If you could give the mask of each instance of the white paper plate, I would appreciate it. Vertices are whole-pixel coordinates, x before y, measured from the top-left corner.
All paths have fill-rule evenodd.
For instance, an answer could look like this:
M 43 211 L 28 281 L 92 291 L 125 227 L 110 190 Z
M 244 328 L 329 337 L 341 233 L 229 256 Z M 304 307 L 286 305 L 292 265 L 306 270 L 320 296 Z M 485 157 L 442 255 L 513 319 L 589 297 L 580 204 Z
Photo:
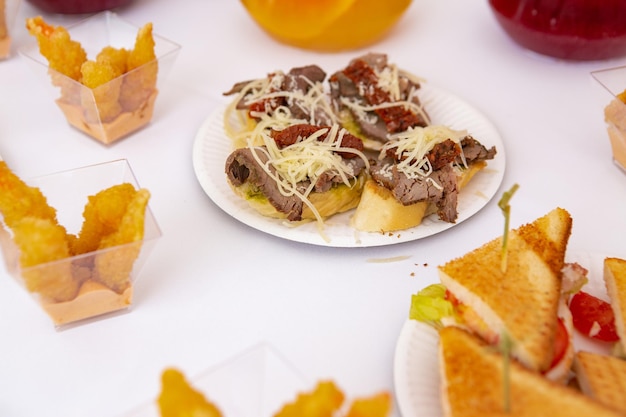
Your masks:
M 440 221 L 436 215 L 429 216 L 417 227 L 392 234 L 370 233 L 357 231 L 348 224 L 353 211 L 336 215 L 326 220 L 324 232 L 330 240 L 325 240 L 319 231 L 316 222 L 302 224 L 296 227 L 290 227 L 283 221 L 262 216 L 248 206 L 244 200 L 234 194 L 227 181 L 225 170 L 225 163 L 228 156 L 233 151 L 231 141 L 224 132 L 223 123 L 225 104 L 213 112 L 202 125 L 195 138 L 193 148 L 193 167 L 199 183 L 212 201 L 231 216 L 249 226 L 266 233 L 289 240 L 331 247 L 363 247 L 389 245 L 424 238 L 446 230 L 466 220 L 483 208 L 497 192 L 504 176 L 505 168 L 505 152 L 503 143 L 495 127 L 483 114 L 465 102 L 453 95 L 437 88 L 423 84 L 420 97 L 434 124 L 442 124 L 457 130 L 465 130 L 487 147 L 496 146 L 497 156 L 488 162 L 488 167 L 474 176 L 471 182 L 460 192 L 458 200 L 458 218 L 455 224 Z
M 394 359 L 394 383 L 396 398 L 402 417 L 442 417 L 440 389 L 439 361 L 438 352 L 438 335 L 432 327 L 418 321 L 407 319 L 402 328 L 397 342 Z M 581 252 L 566 256 L 569 262 L 577 262 L 589 270 L 589 281 L 583 290 L 597 297 L 608 300 L 604 286 L 603 275 L 603 261 L 607 255 L 596 253 Z M 608 353 L 610 349 L 610 344 L 596 343 L 574 332 L 574 345 L 576 350 L 584 350 Z

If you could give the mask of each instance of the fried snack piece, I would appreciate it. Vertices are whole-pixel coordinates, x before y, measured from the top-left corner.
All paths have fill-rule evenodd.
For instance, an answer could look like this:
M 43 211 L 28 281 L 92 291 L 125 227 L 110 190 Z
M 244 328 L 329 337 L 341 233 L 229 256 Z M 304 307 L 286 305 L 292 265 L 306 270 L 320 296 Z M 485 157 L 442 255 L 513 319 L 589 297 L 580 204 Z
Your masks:
M 144 25 L 138 32 L 133 49 L 130 52 L 127 64 L 128 64 L 128 72 L 139 67 L 156 59 L 154 48 L 155 48 L 155 42 L 153 36 L 153 24 L 149 22 Z M 153 79 L 146 79 L 147 82 L 153 82 Z
M 135 195 L 136 191 L 133 185 L 129 183 L 123 183 L 108 188 L 88 197 L 88 201 L 83 211 L 83 223 L 81 229 L 78 234 L 70 243 L 72 254 L 76 255 L 91 252 L 97 250 L 103 237 L 111 234 L 119 228 L 122 222 L 122 219 L 127 210 L 128 205 Z
M 14 240 L 20 251 L 20 264 L 23 269 L 22 276 L 29 291 L 37 293 L 56 302 L 68 301 L 74 298 L 78 292 L 80 285 L 72 276 L 72 267 L 70 262 L 55 262 L 69 257 L 70 253 L 66 238 L 66 232 L 63 227 L 48 219 L 25 217 L 13 224 Z M 28 268 L 41 265 L 37 268 Z
M 48 204 L 47 199 L 38 188 L 29 186 L 10 170 L 5 161 L 0 160 L 0 212 L 4 218 L 6 225 L 11 228 L 21 219 L 26 216 L 49 220 L 53 223 L 57 224 L 57 217 L 56 210 Z
M 48 60 L 49 68 L 62 75 L 64 75 L 77 82 L 81 81 L 81 66 L 87 59 L 87 54 L 80 43 L 71 39 L 67 30 L 61 26 L 52 26 L 46 23 L 40 15 L 36 17 L 27 19 L 26 26 L 30 34 L 36 37 L 39 47 L 40 53 Z M 53 85 L 61 87 L 61 99 L 72 104 L 78 104 L 80 85 L 64 78 L 53 72 L 51 74 Z
M 140 252 L 144 231 L 144 225 L 145 213 L 150 195 L 149 191 L 145 189 L 140 189 L 134 195 L 128 205 L 117 230 L 101 239 L 98 249 L 100 251 L 95 258 L 95 279 L 118 293 L 123 292 L 130 284 L 130 277 L 134 263 Z
M 172 368 L 168 368 L 162 374 L 162 389 L 157 401 L 160 411 L 160 417 L 222 417 L 222 413 L 215 405 L 208 401 L 202 393 L 194 389 L 187 381 L 181 372 Z
M 345 417 L 386 417 L 390 415 L 392 404 L 392 400 L 391 395 L 387 392 L 382 392 L 382 393 L 366 398 L 355 399 L 351 405 Z
M 155 52 L 155 43 L 152 31 L 153 27 L 152 23 L 146 23 L 139 31 L 136 38 L 134 47 L 129 54 L 127 64 L 127 73 L 125 74 L 120 97 L 120 102 L 124 111 L 132 112 L 141 106 L 156 89 L 156 85 L 158 69 L 158 63 Z
M 36 17 L 27 19 L 26 26 L 31 35 L 36 36 L 41 54 L 48 60 L 50 68 L 76 81 L 80 81 L 81 75 L 80 69 L 83 63 L 87 59 L 87 55 L 80 43 L 71 39 L 67 30 L 62 26 L 53 26 L 46 23 L 40 15 Z
M 341 406 L 344 400 L 344 393 L 331 381 L 320 381 L 312 392 L 298 394 L 296 399 L 292 402 L 284 405 L 282 409 L 275 414 L 274 417 L 332 417 Z
M 30 33 L 36 36 L 41 54 L 48 60 L 53 84 L 61 88 L 61 102 L 82 107 L 86 124 L 107 123 L 113 121 L 123 112 L 132 112 L 147 104 L 150 97 L 155 93 L 158 67 L 155 51 L 155 43 L 152 31 L 153 23 L 148 23 L 138 30 L 133 49 L 129 51 L 123 48 L 118 49 L 110 46 L 103 48 L 94 61 L 87 59 L 87 55 L 80 43 L 72 40 L 67 30 L 61 26 L 55 27 L 46 23 L 41 16 L 27 19 L 26 26 Z
M 94 61 L 85 61 L 81 68 L 82 84 L 92 90 L 81 89 L 81 102 L 85 112 L 85 118 L 89 123 L 109 122 L 115 119 L 122 111 L 122 107 L 119 102 L 122 83 L 121 77 L 127 70 L 128 65 L 129 51 L 123 48 L 116 48 L 109 46 L 103 48 Z
M 115 119 L 122 111 L 119 100 L 122 83 L 118 69 L 109 62 L 89 61 L 83 63 L 81 69 L 83 85 L 89 88 L 85 89 L 81 89 L 81 104 L 84 110 L 85 119 L 88 123 L 109 122 Z
M 129 51 L 124 48 L 115 48 L 111 46 L 106 46 L 99 52 L 96 58 L 96 62 L 101 63 L 108 63 L 115 68 L 118 74 L 123 74 L 127 72 L 129 56 Z

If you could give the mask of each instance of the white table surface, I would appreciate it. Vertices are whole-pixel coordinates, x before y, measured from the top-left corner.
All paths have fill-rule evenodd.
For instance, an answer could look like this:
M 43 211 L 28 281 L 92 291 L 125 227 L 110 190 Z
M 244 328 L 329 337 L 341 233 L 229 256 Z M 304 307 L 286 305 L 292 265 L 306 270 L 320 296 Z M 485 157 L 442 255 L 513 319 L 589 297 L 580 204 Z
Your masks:
M 393 391 L 393 356 L 399 332 L 407 317 L 411 294 L 436 278 L 435 266 L 476 247 L 502 232 L 502 217 L 494 199 L 477 215 L 444 233 L 418 241 L 382 247 L 338 249 L 295 243 L 261 233 L 235 220 L 212 203 L 196 181 L 191 161 L 192 142 L 200 126 L 215 107 L 225 101 L 221 94 L 237 81 L 261 77 L 274 70 L 315 63 L 330 72 L 343 67 L 351 58 L 369 50 L 389 53 L 390 60 L 463 98 L 495 123 L 506 145 L 507 167 L 500 193 L 518 182 L 521 187 L 513 199 L 512 226 L 531 221 L 557 206 L 568 209 L 575 220 L 569 248 L 626 257 L 626 177 L 613 163 L 601 111 L 611 97 L 591 78 L 589 71 L 626 64 L 626 58 L 600 62 L 560 62 L 533 54 L 512 43 L 498 27 L 485 1 L 416 0 L 391 34 L 379 44 L 363 50 L 332 54 L 316 53 L 281 45 L 264 34 L 252 21 L 238 1 L 206 0 L 137 0 L 117 14 L 139 25 L 152 20 L 155 32 L 182 45 L 182 49 L 158 99 L 152 125 L 125 140 L 107 148 L 69 127 L 49 97 L 41 95 L 33 73 L 16 51 L 29 37 L 22 25 L 26 18 L 41 13 L 22 1 L 13 34 L 13 56 L 0 63 L 0 154 L 21 177 L 25 178 L 121 158 L 128 159 L 141 185 L 152 191 L 151 207 L 164 234 L 138 279 L 133 312 L 59 332 L 25 291 L 1 268 L 0 273 L 0 417 L 61 416 L 120 416 L 157 395 L 163 368 L 175 365 L 191 377 L 256 344 L 265 341 L 278 348 L 310 381 L 333 378 L 349 397 L 363 396 L 383 390 Z M 69 24 L 78 17 L 45 15 L 53 24 Z M 372 263 L 373 259 L 406 257 L 402 262 Z

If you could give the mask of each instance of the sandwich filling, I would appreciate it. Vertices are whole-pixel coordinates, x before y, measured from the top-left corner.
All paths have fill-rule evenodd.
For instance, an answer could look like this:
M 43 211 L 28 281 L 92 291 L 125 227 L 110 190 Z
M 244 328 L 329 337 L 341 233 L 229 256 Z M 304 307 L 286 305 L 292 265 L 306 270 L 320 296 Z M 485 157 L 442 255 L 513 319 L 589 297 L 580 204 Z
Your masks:
M 235 142 L 238 147 L 245 145 L 248 137 L 258 137 L 261 132 L 269 130 L 273 128 L 280 129 L 293 125 L 304 123 L 317 126 L 328 126 L 336 123 L 337 119 L 323 85 L 326 74 L 321 68 L 315 65 L 293 68 L 288 72 L 276 71 L 264 78 L 236 83 L 225 95 L 237 95 L 225 112 L 224 124 L 226 132 Z
M 462 326 L 492 344 L 505 345 L 512 357 L 533 371 L 545 373 L 548 378 L 560 380 L 566 378 L 573 355 L 572 332 L 572 319 L 566 304 L 571 294 L 579 290 L 586 280 L 585 270 L 564 262 L 566 246 L 571 232 L 572 218 L 566 210 L 558 207 L 541 217 L 506 233 L 506 240 L 502 237 L 495 238 L 479 247 L 438 267 L 440 282 L 414 295 L 411 302 L 410 318 L 430 323 L 438 328 L 449 325 Z M 502 254 L 506 253 L 507 264 L 502 266 Z
M 457 182 L 460 172 L 469 168 L 471 164 L 481 163 L 494 158 L 496 153 L 495 147 L 487 148 L 464 131 L 456 131 L 444 126 L 432 125 L 431 126 L 411 128 L 404 132 L 391 135 L 389 141 L 383 145 L 377 160 L 372 163 L 370 174 L 377 183 L 391 191 L 395 199 L 404 205 L 426 202 L 434 206 L 440 219 L 447 222 L 455 222 L 458 216 L 457 203 L 459 188 Z
M 266 199 L 278 212 L 284 214 L 289 221 L 302 221 L 305 206 L 311 211 L 315 219 L 322 222 L 324 215 L 311 200 L 311 195 L 331 192 L 334 188 L 341 187 L 351 189 L 362 186 L 365 170 L 369 166 L 367 158 L 362 152 L 363 146 L 362 141 L 336 125 L 322 127 L 305 124 L 301 124 L 282 129 L 260 134 L 263 145 L 255 146 L 250 141 L 249 146 L 234 150 L 227 160 L 225 170 L 230 183 L 234 188 L 246 186 L 247 199 Z
M 236 83 L 225 95 L 234 97 L 224 114 L 224 128 L 235 148 L 226 162 L 226 173 L 231 187 L 263 215 L 294 221 L 316 219 L 320 222 L 325 217 L 355 208 L 362 222 L 352 222 L 355 229 L 369 231 L 402 230 L 419 224 L 422 218 L 436 212 L 442 221 L 456 223 L 458 191 L 497 154 L 494 146 L 488 149 L 466 132 L 456 131 L 442 125 L 433 125 L 419 98 L 421 80 L 388 62 L 386 54 L 369 53 L 352 60 L 346 67 L 326 78 L 326 73 L 317 65 L 295 67 L 287 72 L 275 71 L 262 78 Z M 336 208 L 320 211 L 318 203 L 331 201 L 320 195 L 337 197 L 337 189 L 341 194 Z M 367 214 L 363 201 L 370 203 L 372 215 Z M 386 215 L 381 215 L 378 205 L 382 200 Z M 380 152 L 377 160 L 371 151 Z M 380 221 L 386 218 L 395 220 L 390 222 Z
M 477 335 L 489 345 L 496 346 L 500 344 L 502 335 L 487 324 L 474 308 L 461 302 L 448 290 L 442 284 L 435 284 L 413 296 L 411 307 L 411 319 L 428 322 L 439 328 L 451 325 L 462 327 Z M 568 365 L 573 354 L 571 314 L 564 303 L 565 308 L 560 308 L 551 357 L 550 367 L 542 372 L 549 378 L 556 380 L 560 379 L 570 370 L 561 368 Z M 435 293 L 442 294 L 441 303 L 447 306 L 442 310 L 436 306 L 430 298 Z M 445 315 L 438 318 L 434 318 L 438 313 L 433 314 L 437 309 Z M 428 311 L 428 317 L 424 316 L 424 311 Z M 432 287 L 440 287 L 438 290 Z
M 400 70 L 393 64 L 388 63 L 386 54 L 370 53 L 351 61 L 347 67 L 331 75 L 329 79 L 331 95 L 334 104 L 341 114 L 342 123 L 346 123 L 351 131 L 363 139 L 381 143 L 387 142 L 390 134 L 406 131 L 410 128 L 427 126 L 430 122 L 429 118 L 421 103 L 417 93 L 420 88 L 420 80 L 408 73 Z
M 454 295 L 453 291 L 442 284 L 434 284 L 429 286 L 412 296 L 410 318 L 430 324 L 437 328 L 453 325 L 462 327 L 477 335 L 489 345 L 497 346 L 501 343 L 502 331 L 495 330 L 504 324 L 487 323 L 481 314 L 471 305 L 462 302 Z M 561 298 L 559 304 L 554 340 L 552 345 L 551 360 L 549 367 L 541 372 L 548 378 L 554 380 L 562 380 L 567 376 L 574 353 L 573 340 L 573 318 L 567 304 L 568 297 L 580 290 L 587 281 L 587 270 L 576 263 L 566 263 L 562 271 L 562 277 Z M 480 300 L 476 300 L 475 304 L 488 309 Z

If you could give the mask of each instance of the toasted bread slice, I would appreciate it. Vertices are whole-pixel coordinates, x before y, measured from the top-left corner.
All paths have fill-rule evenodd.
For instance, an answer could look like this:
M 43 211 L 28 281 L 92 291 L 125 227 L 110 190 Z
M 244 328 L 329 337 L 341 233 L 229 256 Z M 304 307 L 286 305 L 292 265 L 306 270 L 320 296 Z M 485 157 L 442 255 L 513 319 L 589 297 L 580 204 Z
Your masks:
M 332 216 L 355 208 L 359 203 L 363 187 L 367 180 L 367 175 L 363 173 L 353 181 L 353 185 L 350 187 L 344 184 L 340 184 L 336 185 L 327 191 L 322 193 L 312 192 L 308 197 L 309 202 L 315 209 L 321 218 L 324 219 Z M 267 217 L 279 219 L 287 219 L 288 215 L 276 209 L 265 195 L 261 194 L 256 187 L 252 186 L 248 183 L 236 186 L 229 182 L 229 185 L 235 194 L 247 201 L 248 205 L 262 215 Z M 316 220 L 317 216 L 306 203 L 302 209 L 301 220 Z
M 565 210 L 561 208 L 557 208 L 544 216 L 537 219 L 533 222 L 522 226 L 517 229 L 517 233 L 528 243 L 532 246 L 533 250 L 542 256 L 550 265 L 556 274 L 560 274 L 564 264 L 564 259 L 567 245 L 572 227 L 572 219 L 569 213 Z
M 626 264 L 626 260 L 618 258 L 606 258 L 604 261 L 604 273 L 603 275 L 608 295 L 610 299 L 615 318 L 615 325 L 622 347 L 622 351 L 626 352 Z
M 382 233 L 408 229 L 419 225 L 424 217 L 429 205 L 427 202 L 421 202 L 409 205 L 404 205 L 395 198 L 390 190 L 380 185 L 374 179 L 368 179 L 364 186 L 360 201 L 350 221 L 352 227 L 357 230 L 369 232 L 378 232 Z
M 558 321 L 558 309 L 561 296 L 561 276 L 557 266 L 563 266 L 566 246 L 571 232 L 572 220 L 568 212 L 560 208 L 556 208 L 544 216 L 509 233 L 506 270 L 502 269 L 502 237 L 497 238 L 470 252 L 439 267 L 439 275 L 441 282 L 466 309 L 472 311 L 471 317 L 466 314 L 466 318 L 479 317 L 467 325 L 487 339 L 495 340 L 505 332 L 513 341 L 512 354 L 526 366 L 534 371 L 547 371 L 553 359 L 553 347 Z M 495 336 L 487 338 L 488 333 Z
M 404 205 L 395 198 L 390 190 L 370 178 L 363 189 L 360 201 L 351 220 L 351 225 L 357 230 L 369 232 L 379 232 L 383 233 L 404 230 L 420 225 L 425 217 L 435 212 L 437 208 L 427 202 L 420 202 L 409 205 Z M 457 186 L 460 191 L 471 179 L 474 175 L 487 166 L 486 161 L 480 161 L 470 165 L 467 169 L 460 171 L 457 176 Z
M 582 392 L 601 403 L 626 415 L 626 361 L 616 357 L 607 355 L 583 351 L 576 352 L 576 354 L 573 365 Z
M 523 416 L 535 417 L 540 416 L 573 416 L 616 417 L 620 414 L 582 394 L 581 392 L 567 386 L 553 382 L 513 361 L 509 362 L 508 374 L 504 372 L 505 358 L 492 347 L 484 344 L 482 340 L 460 328 L 452 326 L 440 329 L 440 368 L 442 384 L 442 397 L 443 415 L 447 417 L 469 417 L 500 416 L 518 417 Z M 506 383 L 509 389 L 507 396 Z M 508 398 L 509 409 L 506 408 Z

